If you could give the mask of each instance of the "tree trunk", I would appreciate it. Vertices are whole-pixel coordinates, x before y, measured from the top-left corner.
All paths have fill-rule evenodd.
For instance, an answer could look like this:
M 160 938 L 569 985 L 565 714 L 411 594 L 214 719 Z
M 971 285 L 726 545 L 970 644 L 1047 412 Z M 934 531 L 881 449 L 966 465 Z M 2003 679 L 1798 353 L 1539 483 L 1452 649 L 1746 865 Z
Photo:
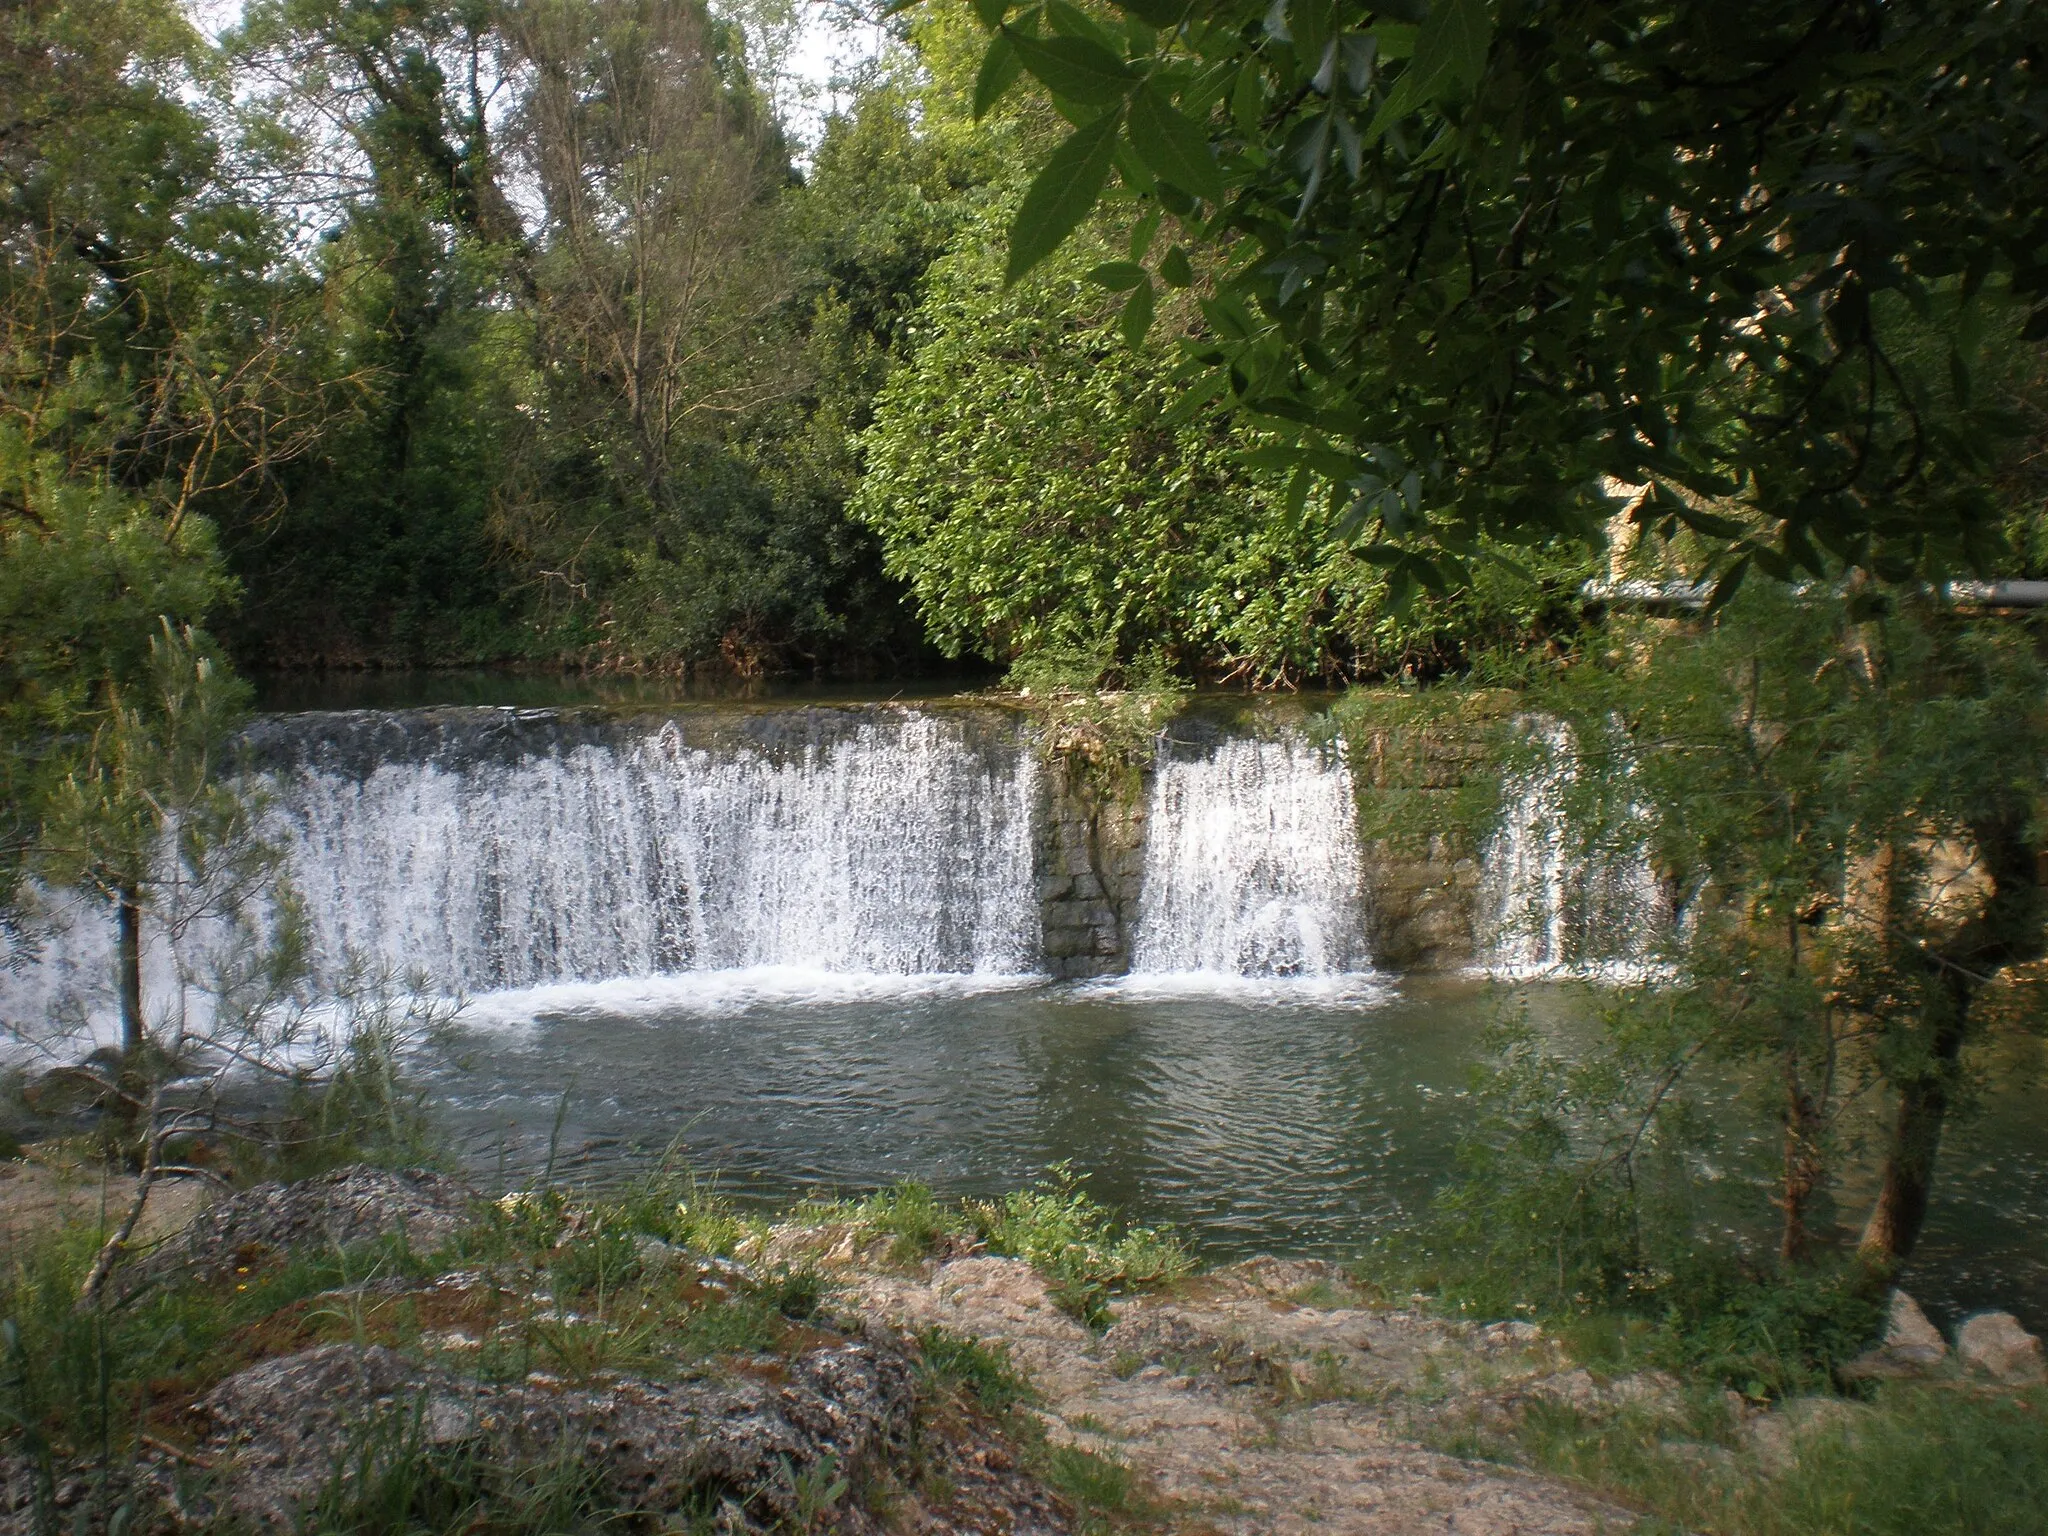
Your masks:
M 1779 1258 L 1788 1265 L 1804 1262 L 1810 1256 L 1811 1238 L 1807 1214 L 1810 1203 L 1826 1177 L 1822 1140 L 1825 1116 L 1814 1095 L 1802 1085 L 1796 1062 L 1788 1057 L 1786 1066 L 1786 1098 L 1783 1146 L 1783 1185 L 1779 1201 L 1783 1217 Z
M 1880 1190 L 1859 1244 L 1862 1255 L 1889 1265 L 1904 1261 L 1914 1249 L 1929 1207 L 1935 1165 L 1966 1032 L 1968 996 L 1951 997 L 1948 1015 L 1931 1043 L 1931 1058 L 1926 1071 L 1901 1085 Z
M 146 1042 L 141 977 L 141 913 L 138 893 L 133 886 L 123 886 L 117 899 L 117 965 L 124 1058 L 131 1064 L 138 1062 Z
M 1979 914 L 1966 923 L 1953 941 L 1928 956 L 1937 973 L 1929 983 L 1931 1020 L 1926 1061 L 1898 1084 L 1898 1100 L 1879 1193 L 1858 1247 L 1865 1257 L 1892 1265 L 1912 1255 L 1927 1213 L 1936 1163 L 1977 991 L 2001 968 L 2036 958 L 2042 951 L 2048 901 L 2037 882 L 2038 853 L 2027 840 L 2028 808 L 2016 805 L 1976 823 L 1971 829 L 1978 856 L 1991 881 L 1991 892 Z

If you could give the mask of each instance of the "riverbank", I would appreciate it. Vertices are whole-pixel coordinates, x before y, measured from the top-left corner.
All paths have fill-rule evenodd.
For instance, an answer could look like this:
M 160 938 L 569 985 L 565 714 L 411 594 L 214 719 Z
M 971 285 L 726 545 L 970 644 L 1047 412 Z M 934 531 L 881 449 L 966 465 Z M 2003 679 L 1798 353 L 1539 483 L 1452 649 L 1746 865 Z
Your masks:
M 889 1531 L 1459 1532 L 1461 1536 L 1680 1529 L 1737 1533 L 2048 1530 L 2048 1395 L 2023 1349 L 1998 1375 L 1931 1350 L 1881 1379 L 1772 1402 L 1646 1367 L 1573 1330 L 1438 1315 L 1423 1298 L 1388 1297 L 1339 1264 L 1262 1259 L 1195 1274 L 1169 1236 L 1121 1230 L 1069 1185 L 954 1207 L 909 1186 L 855 1203 L 800 1208 L 778 1223 L 743 1218 L 690 1181 L 655 1180 L 601 1203 L 550 1190 L 483 1201 L 444 1177 L 351 1169 L 227 1196 L 126 1263 L 104 1314 L 71 1307 L 98 1225 L 89 1210 L 10 1241 L 5 1310 L 11 1321 L 0 1530 L 293 1528 L 524 1531 L 596 1528 Z

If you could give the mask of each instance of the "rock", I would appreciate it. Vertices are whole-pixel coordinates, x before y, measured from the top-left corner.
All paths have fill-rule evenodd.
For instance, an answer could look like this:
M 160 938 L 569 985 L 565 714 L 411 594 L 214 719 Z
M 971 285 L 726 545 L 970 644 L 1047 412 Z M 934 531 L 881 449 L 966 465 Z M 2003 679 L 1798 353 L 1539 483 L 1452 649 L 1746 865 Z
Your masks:
M 639 1234 L 633 1237 L 634 1256 L 644 1269 L 661 1270 L 678 1267 L 690 1261 L 691 1256 L 685 1250 L 651 1235 Z
M 193 1221 L 181 1243 L 171 1245 L 152 1263 L 152 1270 L 181 1266 L 211 1277 L 226 1277 L 255 1258 L 298 1252 L 326 1252 L 399 1234 L 416 1251 L 429 1252 L 445 1245 L 473 1222 L 471 1191 L 452 1178 L 425 1171 L 394 1172 L 355 1165 L 293 1183 L 266 1183 L 218 1201 Z
M 911 1440 L 915 1408 L 913 1367 L 901 1352 L 866 1339 L 811 1350 L 790 1363 L 778 1382 L 742 1376 L 722 1381 L 620 1381 L 573 1388 L 538 1382 L 479 1386 L 376 1346 L 328 1345 L 255 1365 L 221 1382 L 194 1410 L 208 1428 L 199 1452 L 222 1468 L 226 1514 L 259 1527 L 291 1528 L 340 1466 L 394 1454 L 409 1438 L 504 1469 L 573 1459 L 606 1503 L 622 1512 L 656 1514 L 710 1497 L 732 1503 L 750 1522 L 795 1525 L 807 1487 L 843 1478 L 857 1487 Z M 866 1516 L 848 1508 L 841 1529 L 866 1530 Z
M 1891 1379 L 1925 1374 L 1943 1363 L 1949 1353 L 1945 1340 L 1912 1297 L 1900 1289 L 1892 1293 L 1886 1333 L 1881 1344 L 1840 1368 L 1839 1375 L 1852 1380 Z
M 1802 1448 L 1813 1440 L 1836 1429 L 1851 1434 L 1857 1418 L 1869 1411 L 1861 1405 L 1834 1397 L 1805 1397 L 1788 1400 L 1772 1411 L 1754 1416 L 1743 1425 L 1743 1433 L 1752 1452 L 1766 1469 L 1777 1475 L 1792 1469 Z
M 2044 1364 L 2041 1339 L 2025 1330 L 2011 1314 L 2000 1311 L 1974 1315 L 1963 1323 L 1957 1334 L 1957 1353 L 1963 1365 L 2015 1386 L 2048 1380 L 2048 1364 Z

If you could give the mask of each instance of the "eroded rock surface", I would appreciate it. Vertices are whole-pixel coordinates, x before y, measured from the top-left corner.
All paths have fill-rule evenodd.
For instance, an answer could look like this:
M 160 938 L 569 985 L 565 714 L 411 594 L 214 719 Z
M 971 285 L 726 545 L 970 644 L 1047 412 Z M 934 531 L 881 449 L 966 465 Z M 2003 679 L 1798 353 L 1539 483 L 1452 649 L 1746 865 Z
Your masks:
M 1563 1356 L 1536 1328 L 1513 1323 L 1483 1328 L 1365 1304 L 1334 1265 L 1260 1260 L 1203 1276 L 1175 1294 L 1122 1301 L 1107 1333 L 1099 1337 L 1055 1306 L 1040 1275 L 1022 1261 L 981 1256 L 954 1259 L 919 1277 L 850 1273 L 853 1304 L 864 1316 L 911 1329 L 935 1326 L 1003 1348 L 1041 1393 L 1047 1435 L 1129 1464 L 1200 1527 L 1228 1533 L 1340 1533 L 1344 1536 L 1403 1536 L 1423 1530 L 1461 1536 L 1584 1536 L 1627 1529 L 1634 1516 L 1555 1482 L 1434 1452 L 1417 1443 L 1418 1427 L 1441 1402 L 1534 1387 L 1559 1376 Z
M 396 1172 L 353 1165 L 294 1183 L 266 1183 L 224 1198 L 198 1214 L 179 1241 L 168 1245 L 155 1258 L 157 1267 L 177 1266 L 209 1278 L 223 1276 L 254 1260 L 273 1255 L 323 1252 L 400 1234 L 416 1252 L 430 1252 L 446 1244 L 473 1221 L 474 1196 L 462 1183 L 443 1175 L 422 1171 Z
M 727 1525 L 797 1523 L 831 1481 L 871 1478 L 908 1440 L 914 1421 L 913 1365 L 898 1352 L 867 1341 L 851 1340 L 800 1355 L 772 1378 L 735 1374 L 677 1383 L 625 1379 L 581 1387 L 535 1380 L 503 1385 L 471 1383 L 378 1346 L 328 1345 L 256 1364 L 224 1381 L 195 1405 L 204 1430 L 198 1453 L 225 1471 L 225 1509 L 240 1519 L 273 1528 L 293 1527 L 353 1447 L 387 1458 L 410 1440 L 507 1468 L 573 1459 L 608 1504 L 623 1512 L 656 1514 L 730 1504 Z M 861 1532 L 872 1524 L 854 1501 L 844 1501 L 837 1528 Z

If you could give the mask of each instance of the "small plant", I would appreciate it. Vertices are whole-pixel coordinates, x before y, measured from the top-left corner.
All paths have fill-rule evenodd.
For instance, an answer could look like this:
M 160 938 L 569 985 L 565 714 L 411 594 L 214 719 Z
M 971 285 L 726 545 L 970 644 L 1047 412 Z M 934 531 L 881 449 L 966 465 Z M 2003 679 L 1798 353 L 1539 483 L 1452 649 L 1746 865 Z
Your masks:
M 917 1264 L 937 1249 L 946 1239 L 971 1230 L 958 1211 L 941 1205 L 928 1185 L 906 1180 L 873 1194 L 853 1207 L 852 1218 L 864 1225 L 893 1238 L 889 1253 L 890 1262 L 902 1265 Z
M 585 1231 L 562 1242 L 552 1255 L 547 1268 L 556 1298 L 615 1290 L 638 1276 L 641 1267 L 631 1233 L 608 1226 L 600 1215 L 583 1222 Z
M 1047 1181 L 1031 1191 L 1014 1192 L 999 1203 L 983 1203 L 969 1207 L 990 1252 L 1026 1259 L 1045 1276 L 1054 1299 L 1063 1308 L 1092 1326 L 1107 1325 L 1106 1302 L 1115 1294 L 1168 1282 L 1187 1274 L 1192 1264 L 1184 1245 L 1172 1234 L 1136 1226 L 1117 1234 L 1114 1215 L 1087 1195 L 1069 1164 L 1052 1167 Z
M 1001 1414 L 1020 1404 L 1035 1401 L 1037 1395 L 1012 1362 L 1005 1345 L 988 1345 L 933 1327 L 920 1332 L 919 1343 L 926 1372 L 933 1380 L 970 1395 L 985 1411 Z
M 828 1512 L 848 1491 L 849 1483 L 839 1472 L 837 1458 L 828 1454 L 800 1471 L 794 1470 L 786 1457 L 781 1464 L 782 1474 L 789 1488 L 793 1511 L 786 1528 L 801 1536 L 818 1528 Z
M 1075 1445 L 1052 1447 L 1044 1457 L 1040 1469 L 1045 1481 L 1088 1514 L 1125 1518 L 1143 1511 L 1142 1485 L 1136 1473 L 1127 1464 Z
M 775 1271 L 750 1287 L 752 1295 L 777 1314 L 794 1321 L 808 1321 L 818 1317 L 828 1293 L 828 1285 L 823 1275 L 811 1265 Z
M 535 1319 L 527 1325 L 533 1342 L 562 1378 L 576 1384 L 587 1384 L 603 1377 L 646 1368 L 659 1358 L 653 1347 L 654 1328 L 650 1325 L 623 1327 L 610 1324 L 601 1316 L 590 1318 Z

